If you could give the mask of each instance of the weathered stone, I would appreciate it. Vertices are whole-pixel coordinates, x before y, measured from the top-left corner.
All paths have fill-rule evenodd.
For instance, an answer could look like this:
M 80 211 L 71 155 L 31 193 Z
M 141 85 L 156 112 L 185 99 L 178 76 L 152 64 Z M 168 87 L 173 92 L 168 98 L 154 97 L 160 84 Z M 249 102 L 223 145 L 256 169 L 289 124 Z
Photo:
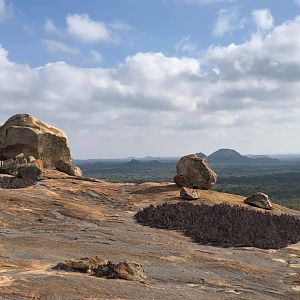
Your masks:
M 41 180 L 43 177 L 43 170 L 37 164 L 33 163 L 26 163 L 28 164 L 24 164 L 18 167 L 17 172 L 18 177 L 24 179 L 28 179 Z
M 200 198 L 200 195 L 199 190 L 195 189 L 187 188 L 188 187 L 183 187 L 180 192 L 180 196 L 184 199 L 191 200 L 195 200 Z
M 8 119 L 4 125 L 0 129 L 0 160 L 5 160 L 15 158 L 18 154 L 23 153 L 25 157 L 32 156 L 38 159 L 42 159 L 46 168 L 55 168 L 55 163 L 60 160 L 71 162 L 71 155 L 66 136 L 64 132 L 37 119 L 27 114 L 19 114 Z
M 88 273 L 86 272 L 90 271 L 90 259 L 88 258 L 82 258 L 78 259 L 74 259 L 68 260 L 55 266 L 53 269 L 58 270 L 62 270 L 71 272 L 75 272 Z
M 35 157 L 31 156 L 27 157 L 27 162 L 30 163 L 35 162 L 36 161 Z
M 177 185 L 181 187 L 183 186 L 192 188 L 205 189 L 211 189 L 216 183 L 217 179 L 217 175 L 211 168 L 206 160 L 198 157 L 194 154 L 193 154 L 182 157 L 177 164 L 176 168 L 178 176 L 175 176 L 174 180 Z
M 131 262 L 122 262 L 115 264 L 107 260 L 100 258 L 96 256 L 95 258 L 86 258 L 74 259 L 68 260 L 63 263 L 58 264 L 52 269 L 57 270 L 62 270 L 72 272 L 90 273 L 95 276 L 110 279 L 122 279 L 141 282 L 142 283 L 147 283 L 147 278 L 143 269 L 142 265 L 137 263 Z
M 119 278 L 132 281 L 137 281 L 142 283 L 146 283 L 147 282 L 147 278 L 143 268 L 141 264 L 136 263 L 132 262 L 128 262 L 124 261 L 126 262 L 121 262 L 115 266 L 115 270 L 117 274 L 118 278 Z
M 180 175 L 175 175 L 174 177 L 174 181 L 178 187 L 186 187 L 190 185 L 190 181 L 189 180 L 186 176 Z
M 272 204 L 270 200 L 268 195 L 264 194 L 265 193 L 258 192 L 251 196 L 248 197 L 243 201 L 247 204 L 258 207 L 268 210 L 272 210 Z
M 57 170 L 65 173 L 72 176 L 82 176 L 82 172 L 80 168 L 76 166 L 69 162 L 66 162 L 61 160 L 57 162 L 56 162 L 55 166 Z
M 109 264 L 109 261 L 103 259 L 96 256 L 95 258 L 85 257 L 86 258 L 74 259 L 66 260 L 65 262 L 57 264 L 53 269 L 58 270 L 63 270 L 73 272 L 78 272 L 85 273 L 94 272 L 94 270 L 100 266 L 105 266 Z

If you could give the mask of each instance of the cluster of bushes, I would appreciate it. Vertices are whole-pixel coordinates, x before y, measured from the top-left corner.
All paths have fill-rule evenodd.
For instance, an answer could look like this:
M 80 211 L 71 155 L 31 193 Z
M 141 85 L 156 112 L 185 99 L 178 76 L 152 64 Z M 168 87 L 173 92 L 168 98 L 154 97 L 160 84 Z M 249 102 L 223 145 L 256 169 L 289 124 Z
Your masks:
M 156 228 L 165 229 L 171 229 L 180 231 L 192 238 L 195 242 L 206 245 L 226 247 L 255 247 L 265 249 L 278 249 L 300 241 L 300 218 L 288 215 L 273 215 L 269 213 L 263 213 L 236 206 L 231 206 L 224 204 L 220 204 L 212 206 L 204 205 L 196 205 L 186 202 L 180 202 L 176 204 L 164 204 L 156 207 L 152 205 L 138 212 L 135 217 L 139 223 Z
M 32 179 L 23 179 L 15 177 L 1 177 L 0 180 L 0 188 L 11 189 L 16 189 L 25 188 L 33 185 L 36 184 L 36 181 Z

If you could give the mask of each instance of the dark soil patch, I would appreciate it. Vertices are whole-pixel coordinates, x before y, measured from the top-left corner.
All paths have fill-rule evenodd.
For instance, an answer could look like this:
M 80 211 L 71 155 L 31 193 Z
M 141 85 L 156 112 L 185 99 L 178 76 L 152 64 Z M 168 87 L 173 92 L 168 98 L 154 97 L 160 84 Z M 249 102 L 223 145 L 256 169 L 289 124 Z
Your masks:
M 278 249 L 300 241 L 300 219 L 294 216 L 286 215 L 275 215 L 253 211 L 237 206 L 230 206 L 225 204 L 221 204 L 212 206 L 204 205 L 194 205 L 191 203 L 182 202 L 175 204 L 164 204 L 156 207 L 152 205 L 138 212 L 135 217 L 139 223 L 156 228 L 177 230 L 192 238 L 196 242 L 202 244 L 223 247 L 255 247 L 265 249 Z
M 16 189 L 25 188 L 33 185 L 36 184 L 36 181 L 32 179 L 23 179 L 15 177 L 1 177 L 0 180 L 0 188 L 9 189 Z

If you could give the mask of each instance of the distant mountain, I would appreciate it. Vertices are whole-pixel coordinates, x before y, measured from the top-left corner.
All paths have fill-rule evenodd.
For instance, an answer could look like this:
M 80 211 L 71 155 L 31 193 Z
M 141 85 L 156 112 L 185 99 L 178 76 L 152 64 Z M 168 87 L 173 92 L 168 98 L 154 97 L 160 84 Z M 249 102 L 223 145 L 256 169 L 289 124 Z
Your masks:
M 131 159 L 130 161 L 125 164 L 133 166 L 141 165 L 143 163 L 140 161 L 135 159 Z
M 208 156 L 208 161 L 212 163 L 237 163 L 242 164 L 240 163 L 245 163 L 245 164 L 253 162 L 252 159 L 246 156 L 242 155 L 238 152 L 232 149 L 220 149 Z
M 199 152 L 195 154 L 197 155 L 197 156 L 201 158 L 207 159 L 207 155 L 201 152 Z

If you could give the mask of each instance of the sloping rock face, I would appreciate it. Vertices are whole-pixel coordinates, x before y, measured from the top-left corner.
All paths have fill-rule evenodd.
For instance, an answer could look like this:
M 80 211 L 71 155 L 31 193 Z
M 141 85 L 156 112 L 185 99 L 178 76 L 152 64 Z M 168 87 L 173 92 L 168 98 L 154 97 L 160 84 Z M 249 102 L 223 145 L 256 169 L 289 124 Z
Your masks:
M 137 212 L 146 207 L 179 202 L 179 189 L 173 183 L 151 183 L 135 184 L 95 182 L 80 178 L 74 179 L 54 170 L 45 170 L 44 180 L 40 184 L 22 189 L 14 189 L 9 191 L 0 188 L 0 204 L 1 210 L 0 225 L 0 299 L 28 300 L 33 299 L 50 300 L 108 299 L 145 300 L 152 299 L 175 300 L 189 299 L 206 300 L 230 300 L 299 300 L 299 281 L 300 243 L 279 250 L 237 247 L 223 248 L 202 245 L 192 242 L 190 238 L 181 233 L 144 226 L 134 221 L 133 217 Z M 115 263 L 122 261 L 135 262 L 142 265 L 150 285 L 117 279 L 111 280 L 97 277 L 85 272 L 95 265 L 107 265 L 106 259 Z M 260 211 L 261 209 L 245 204 L 244 197 L 207 190 L 198 190 L 202 200 L 194 200 L 193 204 L 219 204 L 238 205 L 252 211 Z M 84 273 L 66 272 L 52 269 L 59 262 L 81 257 L 94 258 L 72 263 L 68 266 Z M 274 204 L 270 214 L 288 214 L 300 216 L 299 212 Z M 98 276 L 104 273 L 104 268 L 97 268 Z M 103 262 L 95 257 L 105 258 Z
M 68 145 L 67 137 L 63 131 L 47 124 L 38 119 L 27 114 L 19 114 L 8 119 L 4 125 L 0 129 L 0 160 L 14 159 L 18 154 L 23 153 L 26 157 L 33 156 L 34 158 L 42 160 L 45 168 L 55 168 L 55 163 L 61 160 L 71 163 L 71 156 L 70 149 Z
M 272 204 L 270 200 L 268 195 L 264 194 L 265 193 L 258 192 L 251 196 L 248 197 L 243 201 L 247 204 L 258 207 L 268 210 L 272 210 Z
M 217 175 L 211 168 L 206 160 L 201 158 L 194 154 L 193 154 L 182 157 L 176 165 L 177 174 L 174 178 L 175 183 L 180 187 L 185 187 L 201 189 L 210 189 L 216 184 L 217 180 Z
M 180 192 L 181 199 L 182 198 L 188 200 L 195 200 L 200 198 L 201 196 L 201 194 L 200 194 L 198 189 L 193 189 L 185 187 L 183 187 Z

